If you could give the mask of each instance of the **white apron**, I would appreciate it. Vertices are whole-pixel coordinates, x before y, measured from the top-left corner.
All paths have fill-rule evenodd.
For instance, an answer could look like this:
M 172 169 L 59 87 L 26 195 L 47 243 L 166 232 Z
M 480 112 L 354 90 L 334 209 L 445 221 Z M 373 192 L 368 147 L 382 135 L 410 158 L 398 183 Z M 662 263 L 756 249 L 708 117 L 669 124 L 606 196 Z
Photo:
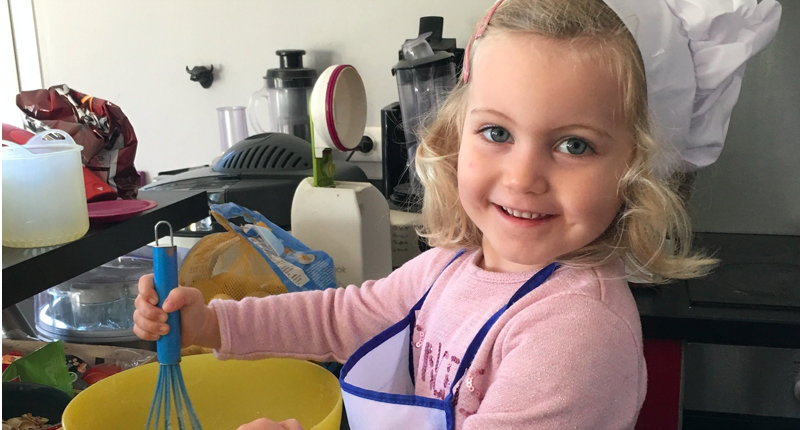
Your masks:
M 519 289 L 507 304 L 500 309 L 484 324 L 467 348 L 444 400 L 415 395 L 414 366 L 411 340 L 417 312 L 422 306 L 433 284 L 403 319 L 362 345 L 346 362 L 340 373 L 340 381 L 349 424 L 352 430 L 385 430 L 404 429 L 427 430 L 452 430 L 454 426 L 454 409 L 455 403 L 453 389 L 471 365 L 477 351 L 486 335 L 495 322 L 511 305 L 544 282 L 558 266 L 553 263 L 538 272 Z M 445 269 L 464 253 L 460 251 L 447 265 Z

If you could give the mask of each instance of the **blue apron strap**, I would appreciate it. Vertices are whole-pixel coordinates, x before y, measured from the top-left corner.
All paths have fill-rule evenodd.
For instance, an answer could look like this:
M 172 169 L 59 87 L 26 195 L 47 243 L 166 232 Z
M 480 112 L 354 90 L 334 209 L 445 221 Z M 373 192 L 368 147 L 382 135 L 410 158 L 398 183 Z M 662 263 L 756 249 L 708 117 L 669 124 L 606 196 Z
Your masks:
M 529 280 L 514 294 L 505 307 L 505 309 L 509 308 L 523 297 L 545 282 L 559 266 L 558 263 L 552 263 L 539 271 Z
M 413 314 L 414 312 L 420 310 L 428 294 L 438 279 L 445 270 L 457 259 L 464 254 L 465 250 L 461 248 L 457 253 L 444 267 L 437 276 L 429 287 L 425 293 L 411 309 L 409 314 Z
M 468 347 L 458 369 L 450 386 L 448 395 L 445 400 L 452 407 L 453 390 L 457 383 L 463 376 L 465 372 L 471 365 L 478 350 L 489 331 L 502 314 L 510 307 L 520 299 L 546 281 L 549 277 L 558 267 L 558 263 L 552 263 L 539 271 L 521 287 L 512 297 L 507 304 L 501 308 L 486 321 Z M 448 422 L 448 428 L 452 429 L 452 423 Z
M 442 273 L 458 258 L 465 253 L 465 249 L 460 249 L 456 254 L 444 267 L 434 280 L 425 293 L 411 309 L 408 314 L 407 318 L 409 318 L 409 329 L 410 333 L 409 338 L 409 356 L 408 360 L 410 377 L 413 385 L 415 385 L 415 379 L 413 357 L 413 336 L 416 324 L 416 312 L 420 310 L 428 294 Z

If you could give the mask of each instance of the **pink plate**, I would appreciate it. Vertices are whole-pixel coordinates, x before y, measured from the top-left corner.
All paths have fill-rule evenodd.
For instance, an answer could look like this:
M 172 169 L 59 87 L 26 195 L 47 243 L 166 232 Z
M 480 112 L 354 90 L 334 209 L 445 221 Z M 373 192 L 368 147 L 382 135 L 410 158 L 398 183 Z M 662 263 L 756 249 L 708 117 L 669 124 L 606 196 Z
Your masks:
M 138 214 L 150 209 L 154 208 L 158 205 L 155 201 L 147 200 L 113 200 L 111 201 L 101 201 L 88 204 L 88 214 L 91 221 L 98 222 L 118 222 L 126 220 L 133 217 Z

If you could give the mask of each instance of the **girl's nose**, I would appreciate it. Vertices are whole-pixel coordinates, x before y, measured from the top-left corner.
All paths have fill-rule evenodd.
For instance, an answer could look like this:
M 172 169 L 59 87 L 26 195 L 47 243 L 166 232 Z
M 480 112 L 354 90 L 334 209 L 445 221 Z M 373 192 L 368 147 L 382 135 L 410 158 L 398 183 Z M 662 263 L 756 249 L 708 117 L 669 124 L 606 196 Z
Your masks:
M 503 185 L 514 192 L 523 193 L 543 194 L 547 192 L 549 188 L 549 183 L 547 179 L 547 169 L 546 156 L 542 154 L 527 153 L 525 154 L 520 153 L 516 154 L 510 154 L 503 167 Z

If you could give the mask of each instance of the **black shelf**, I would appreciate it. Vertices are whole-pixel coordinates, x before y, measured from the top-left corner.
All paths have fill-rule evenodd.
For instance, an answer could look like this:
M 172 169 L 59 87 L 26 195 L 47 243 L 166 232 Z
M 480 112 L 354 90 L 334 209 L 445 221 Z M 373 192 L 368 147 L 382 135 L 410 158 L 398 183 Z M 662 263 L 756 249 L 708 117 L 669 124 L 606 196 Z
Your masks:
M 158 206 L 124 222 L 104 225 L 92 225 L 86 235 L 80 239 L 63 245 L 43 248 L 16 248 L 2 247 L 2 278 L 3 282 L 2 307 L 6 309 L 49 288 L 88 271 L 118 257 L 152 242 L 154 238 L 154 227 L 157 222 L 163 220 L 167 221 L 177 230 L 208 216 L 208 205 L 205 191 L 144 191 L 139 193 L 139 198 L 156 201 Z

